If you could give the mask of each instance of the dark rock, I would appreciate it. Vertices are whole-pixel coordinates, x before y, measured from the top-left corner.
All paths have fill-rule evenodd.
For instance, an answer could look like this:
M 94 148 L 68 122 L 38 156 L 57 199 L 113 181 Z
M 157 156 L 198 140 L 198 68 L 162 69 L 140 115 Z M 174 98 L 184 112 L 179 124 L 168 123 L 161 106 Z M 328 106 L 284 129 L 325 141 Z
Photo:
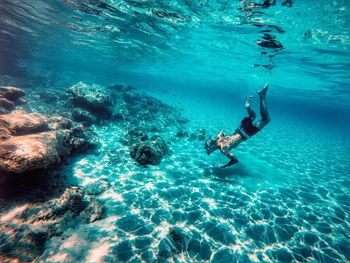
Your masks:
M 0 96 L 0 107 L 4 109 L 5 111 L 3 112 L 7 112 L 13 110 L 15 108 L 15 104 L 7 99 L 5 98 L 1 98 Z
M 36 207 L 32 210 L 28 210 L 29 215 L 33 212 L 29 219 L 26 215 L 26 219 L 30 221 L 44 220 L 49 219 L 54 219 L 58 216 L 63 214 L 68 211 L 73 212 L 76 216 L 83 209 L 84 205 L 82 201 L 84 196 L 84 192 L 80 188 L 76 187 L 70 187 L 66 189 L 66 190 L 60 198 L 49 201 L 45 203 L 40 207 Z M 39 209 L 40 212 L 36 212 L 36 209 Z M 35 220 L 31 219 L 34 216 Z
M 72 112 L 72 116 L 74 119 L 74 120 L 85 124 L 86 125 L 91 125 L 97 122 L 97 118 L 89 112 L 85 110 L 79 108 L 75 108 Z
M 41 204 L 29 204 L 16 207 L 5 217 L 2 217 L 1 222 L 0 241 L 1 239 L 0 252 L 1 256 L 6 256 L 12 263 L 12 259 L 27 262 L 32 261 L 43 253 L 45 241 L 52 236 L 59 234 L 60 228 L 64 225 L 80 212 L 83 208 L 83 194 L 82 190 L 76 187 L 71 187 L 66 189 L 62 196 Z
M 25 95 L 25 92 L 22 90 L 18 88 L 9 86 L 0 86 L 0 97 L 6 98 L 7 99 L 13 102 L 18 100 Z
M 66 141 L 67 144 L 71 146 L 74 152 L 83 152 L 87 150 L 94 149 L 98 147 L 100 143 L 99 138 L 97 134 L 94 129 L 90 128 L 87 128 L 83 126 L 79 126 L 73 128 L 68 131 L 70 131 L 69 136 Z
M 7 114 L 11 112 L 15 107 L 16 105 L 24 103 L 23 102 L 21 98 L 22 97 L 23 97 L 25 93 L 20 89 L 14 87 L 6 86 L 0 86 L 0 114 Z
M 9 111 L 5 109 L 5 108 L 0 105 L 0 115 L 3 114 L 8 114 L 9 112 Z
M 58 130 L 69 129 L 73 128 L 73 124 L 72 124 L 71 120 L 68 119 L 64 117 L 60 116 L 54 116 L 48 119 L 48 126 L 50 130 Z
M 177 251 L 182 251 L 185 249 L 189 239 L 190 239 L 191 235 L 179 227 L 174 227 L 169 230 L 168 238 L 169 237 Z
M 116 85 L 109 88 L 112 92 L 114 101 L 119 103 L 114 103 L 113 118 L 116 120 L 122 121 L 132 127 L 136 127 L 144 132 L 162 132 L 167 127 L 171 126 L 179 129 L 183 127 L 183 119 L 178 111 L 174 108 L 161 102 L 161 101 L 147 95 L 131 87 L 127 87 L 123 85 Z
M 93 195 L 98 195 L 104 192 L 108 189 L 109 189 L 110 185 L 107 181 L 102 179 L 92 183 L 86 186 L 85 189 L 84 188 L 86 194 Z
M 158 165 L 161 161 L 164 156 L 164 155 L 168 154 L 168 148 L 166 142 L 159 136 L 153 136 L 153 137 L 146 141 L 136 143 L 131 146 L 131 150 L 130 154 L 132 158 L 142 165 L 146 165 L 149 164 L 154 165 Z
M 179 227 L 174 227 L 170 229 L 169 228 L 169 232 L 166 237 L 161 240 L 158 247 L 158 258 L 165 260 L 170 257 L 188 250 L 188 245 L 189 241 L 191 238 L 192 233 L 189 233 Z
M 82 82 L 80 82 L 68 89 L 67 92 L 72 95 L 73 103 L 76 106 L 84 108 L 97 114 L 99 113 L 104 114 L 102 113 L 107 113 L 111 114 L 112 110 L 112 96 L 109 90 L 101 86 L 95 84 L 89 85 Z
M 80 215 L 83 221 L 87 223 L 91 223 L 102 218 L 104 210 L 104 207 L 102 203 L 96 199 L 93 199 L 93 200 L 89 202 L 88 206 L 82 211 Z

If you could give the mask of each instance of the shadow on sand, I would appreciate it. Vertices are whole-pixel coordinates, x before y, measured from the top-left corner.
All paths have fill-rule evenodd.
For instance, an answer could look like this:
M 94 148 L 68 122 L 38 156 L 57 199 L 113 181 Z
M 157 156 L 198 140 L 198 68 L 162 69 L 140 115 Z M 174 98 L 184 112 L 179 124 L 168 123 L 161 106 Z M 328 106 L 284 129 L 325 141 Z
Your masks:
M 203 176 L 209 178 L 211 178 L 216 181 L 231 183 L 235 183 L 238 182 L 238 179 L 244 177 L 250 177 L 255 175 L 248 169 L 248 167 L 242 164 L 238 164 L 236 165 L 231 167 L 221 168 L 217 166 L 208 167 L 204 169 Z

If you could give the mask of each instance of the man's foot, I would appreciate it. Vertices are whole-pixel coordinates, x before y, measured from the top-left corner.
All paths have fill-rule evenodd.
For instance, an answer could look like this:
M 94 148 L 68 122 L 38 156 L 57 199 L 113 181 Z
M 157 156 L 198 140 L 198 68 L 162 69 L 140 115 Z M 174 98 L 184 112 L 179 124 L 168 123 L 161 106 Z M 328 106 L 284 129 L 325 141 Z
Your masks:
M 245 108 L 249 108 L 250 107 L 250 103 L 252 99 L 252 98 L 251 94 L 250 97 L 249 95 L 245 103 Z
M 227 164 L 219 166 L 219 168 L 225 168 L 233 165 L 234 164 L 238 163 L 238 160 L 236 159 L 231 159 Z
M 268 88 L 268 83 L 266 83 L 264 87 L 262 88 L 264 89 L 259 90 L 257 93 L 261 96 L 265 96 L 267 92 Z

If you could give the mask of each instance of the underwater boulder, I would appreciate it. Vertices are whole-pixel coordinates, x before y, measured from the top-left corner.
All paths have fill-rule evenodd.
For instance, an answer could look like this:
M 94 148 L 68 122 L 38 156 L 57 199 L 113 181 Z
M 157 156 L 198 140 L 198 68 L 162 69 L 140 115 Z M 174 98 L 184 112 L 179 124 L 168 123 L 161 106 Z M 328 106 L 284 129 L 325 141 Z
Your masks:
M 25 92 L 22 90 L 18 88 L 9 86 L 0 86 L 0 97 L 5 98 L 13 102 L 14 102 L 18 100 L 25 95 Z
M 99 145 L 100 143 L 98 135 L 95 130 L 91 128 L 87 128 L 83 126 L 78 126 L 69 130 L 69 138 L 67 142 L 68 146 L 71 146 L 73 152 L 83 152 L 87 150 L 89 150 L 96 149 Z
M 87 138 L 93 137 L 86 134 L 88 133 L 80 127 L 71 127 L 70 121 L 62 117 L 58 117 L 50 119 L 38 113 L 27 113 L 23 111 L 14 111 L 12 113 L 0 116 L 0 172 L 22 173 L 28 171 L 39 169 L 44 169 L 60 161 L 61 157 L 69 155 L 74 151 L 88 148 L 91 144 Z
M 96 123 L 97 119 L 96 117 L 89 112 L 80 108 L 75 108 L 72 112 L 72 116 L 75 121 L 80 122 L 88 126 L 93 124 Z
M 73 104 L 78 107 L 80 107 L 92 112 L 95 114 L 107 114 L 105 113 L 111 114 L 112 110 L 112 96 L 109 90 L 101 86 L 95 84 L 89 85 L 82 82 L 80 82 L 68 89 L 67 92 L 72 95 Z
M 54 220 L 60 218 L 62 214 L 69 212 L 75 215 L 77 215 L 83 210 L 84 206 L 83 200 L 84 196 L 84 192 L 80 187 L 72 186 L 67 188 L 63 194 L 59 197 L 55 199 L 48 201 L 41 205 L 38 205 L 28 208 L 26 212 L 22 214 L 22 218 L 27 220 L 29 222 L 34 222 L 40 220 L 45 220 L 49 219 Z
M 56 130 L 69 129 L 73 128 L 73 124 L 71 120 L 61 116 L 53 116 L 48 119 L 48 126 L 50 130 Z
M 110 186 L 109 182 L 103 179 L 99 180 L 96 180 L 98 181 L 91 183 L 86 186 L 84 190 L 85 190 L 86 194 L 91 195 L 98 195 L 104 192 L 110 188 Z
M 85 223 L 91 223 L 102 218 L 104 210 L 104 208 L 103 203 L 96 199 L 94 199 L 90 201 L 88 205 L 80 214 L 80 215 L 82 219 Z
M 24 111 L 15 111 L 9 114 L 5 114 L 0 116 L 0 128 L 2 133 L 6 133 L 12 135 L 23 135 L 28 134 L 35 133 L 48 130 L 48 118 L 40 114 L 36 113 L 27 113 Z
M 32 170 L 46 168 L 50 165 L 57 163 L 60 159 L 60 157 L 63 153 L 57 133 L 53 131 L 39 133 L 21 136 L 14 136 L 0 143 L 0 171 L 19 173 Z
M 15 108 L 15 104 L 7 99 L 5 98 L 1 98 L 0 96 L 0 114 L 8 113 L 8 112 L 13 110 Z
M 25 93 L 20 89 L 14 87 L 4 86 L 0 86 L 0 114 L 6 114 L 10 112 L 14 109 L 16 105 L 23 102 L 22 100 L 21 102 L 21 97 L 23 97 Z
M 167 145 L 163 138 L 159 136 L 153 136 L 148 140 L 139 142 L 132 145 L 130 154 L 132 158 L 142 165 L 147 165 L 149 164 L 154 165 L 158 165 L 161 161 L 165 155 L 169 153 Z
M 162 262 L 166 260 L 173 255 L 183 253 L 184 251 L 188 252 L 188 246 L 189 242 L 191 239 L 192 233 L 188 232 L 181 228 L 177 226 L 170 228 L 168 233 L 160 242 L 158 248 L 158 258 L 162 260 L 160 261 Z
M 45 243 L 51 236 L 60 234 L 68 221 L 72 220 L 76 216 L 77 216 L 84 207 L 83 201 L 84 193 L 79 187 L 68 187 L 61 196 L 52 200 L 43 203 L 31 204 L 25 204 L 13 207 L 7 215 L 0 218 L 0 223 L 1 227 L 0 236 L 1 243 L 0 250 L 0 255 L 6 257 L 9 262 L 15 261 L 28 262 L 32 261 L 43 253 Z

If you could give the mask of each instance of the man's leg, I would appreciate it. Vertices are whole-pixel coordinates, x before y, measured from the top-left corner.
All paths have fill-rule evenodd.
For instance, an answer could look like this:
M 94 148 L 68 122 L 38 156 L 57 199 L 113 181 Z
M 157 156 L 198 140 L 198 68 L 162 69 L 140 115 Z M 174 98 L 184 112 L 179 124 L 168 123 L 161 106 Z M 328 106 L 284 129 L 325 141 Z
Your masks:
M 257 121 L 258 122 L 254 125 L 257 127 L 260 129 L 261 129 L 267 124 L 270 122 L 270 117 L 268 111 L 266 100 L 266 95 L 268 88 L 268 84 L 265 84 L 264 88 L 262 90 L 258 91 L 258 93 L 260 97 L 260 108 L 261 120 Z
M 252 121 L 256 118 L 256 114 L 252 109 L 250 103 L 252 99 L 252 96 L 248 96 L 248 97 L 245 103 L 245 107 L 249 115 L 249 119 L 250 117 Z

